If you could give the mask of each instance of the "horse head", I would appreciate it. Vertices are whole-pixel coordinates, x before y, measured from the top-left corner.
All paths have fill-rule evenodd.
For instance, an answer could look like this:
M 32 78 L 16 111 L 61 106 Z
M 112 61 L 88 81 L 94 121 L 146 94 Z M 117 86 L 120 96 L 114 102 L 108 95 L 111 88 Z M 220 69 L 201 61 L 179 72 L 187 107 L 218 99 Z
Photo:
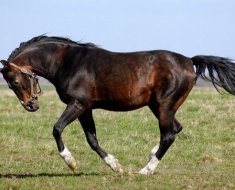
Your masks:
M 36 76 L 29 68 L 22 66 L 17 65 L 11 62 L 5 61 L 6 60 L 1 60 L 0 62 L 2 63 L 4 67 L 0 69 L 1 74 L 2 73 L 3 77 L 6 81 L 10 89 L 12 89 L 20 101 L 23 107 L 28 111 L 33 112 L 39 109 L 38 97 L 41 93 L 41 90 L 38 82 L 38 78 Z

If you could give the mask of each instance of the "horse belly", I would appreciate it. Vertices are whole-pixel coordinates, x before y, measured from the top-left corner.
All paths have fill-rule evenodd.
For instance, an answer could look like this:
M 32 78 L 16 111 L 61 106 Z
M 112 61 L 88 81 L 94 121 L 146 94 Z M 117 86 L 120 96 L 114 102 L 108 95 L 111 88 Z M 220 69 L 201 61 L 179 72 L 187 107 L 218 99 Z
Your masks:
M 142 90 L 137 93 L 135 92 L 119 93 L 109 94 L 107 93 L 105 97 L 102 98 L 94 103 L 94 108 L 100 108 L 112 111 L 128 111 L 137 109 L 145 106 L 148 105 L 151 96 L 151 92 L 148 90 Z

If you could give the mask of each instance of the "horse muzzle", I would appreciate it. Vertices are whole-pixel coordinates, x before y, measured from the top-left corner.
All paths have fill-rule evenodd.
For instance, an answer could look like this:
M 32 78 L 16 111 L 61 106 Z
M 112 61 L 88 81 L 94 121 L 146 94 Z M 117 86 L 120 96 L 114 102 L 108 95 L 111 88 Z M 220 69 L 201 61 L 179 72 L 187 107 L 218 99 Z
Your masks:
M 28 111 L 30 112 L 34 112 L 38 110 L 39 108 L 39 103 L 37 99 L 32 99 L 34 100 L 28 100 L 30 101 L 26 102 L 21 101 L 22 106 Z

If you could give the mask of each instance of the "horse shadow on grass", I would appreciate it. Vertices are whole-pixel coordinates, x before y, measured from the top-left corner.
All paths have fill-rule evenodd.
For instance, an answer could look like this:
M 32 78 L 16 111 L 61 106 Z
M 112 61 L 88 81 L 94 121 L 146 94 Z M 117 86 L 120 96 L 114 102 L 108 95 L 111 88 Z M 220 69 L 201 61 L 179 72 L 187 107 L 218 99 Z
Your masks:
M 69 174 L 65 173 L 67 174 L 62 173 L 58 174 L 60 173 L 46 173 L 32 174 L 26 173 L 28 174 L 16 174 L 12 173 L 6 174 L 0 174 L 0 179 L 21 179 L 32 178 L 49 177 L 74 177 L 91 176 L 100 176 L 103 174 L 97 173 L 86 173 L 80 172 L 82 173 L 76 173 L 72 174 L 74 173 Z

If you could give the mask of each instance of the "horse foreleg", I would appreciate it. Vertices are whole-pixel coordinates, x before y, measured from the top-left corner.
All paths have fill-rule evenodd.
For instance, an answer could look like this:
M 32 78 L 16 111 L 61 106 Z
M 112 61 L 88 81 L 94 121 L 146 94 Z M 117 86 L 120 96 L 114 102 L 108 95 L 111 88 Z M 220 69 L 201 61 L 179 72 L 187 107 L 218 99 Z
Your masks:
M 77 163 L 71 153 L 65 145 L 64 144 L 61 135 L 65 127 L 72 122 L 80 115 L 82 114 L 84 110 L 83 106 L 79 103 L 78 102 L 74 102 L 72 103 L 67 105 L 66 109 L 65 110 L 59 119 L 54 126 L 53 131 L 53 135 L 55 139 L 57 146 L 59 153 L 60 151 L 60 155 L 64 160 L 65 162 L 72 171 L 74 171 L 76 167 Z
M 120 174 L 124 173 L 123 172 L 123 170 L 117 159 L 112 155 L 111 154 L 107 154 L 99 145 L 96 135 L 96 130 L 94 120 L 92 114 L 92 110 L 88 110 L 82 114 L 79 118 L 79 120 L 83 128 L 87 141 L 90 146 L 104 161 L 112 170 Z

